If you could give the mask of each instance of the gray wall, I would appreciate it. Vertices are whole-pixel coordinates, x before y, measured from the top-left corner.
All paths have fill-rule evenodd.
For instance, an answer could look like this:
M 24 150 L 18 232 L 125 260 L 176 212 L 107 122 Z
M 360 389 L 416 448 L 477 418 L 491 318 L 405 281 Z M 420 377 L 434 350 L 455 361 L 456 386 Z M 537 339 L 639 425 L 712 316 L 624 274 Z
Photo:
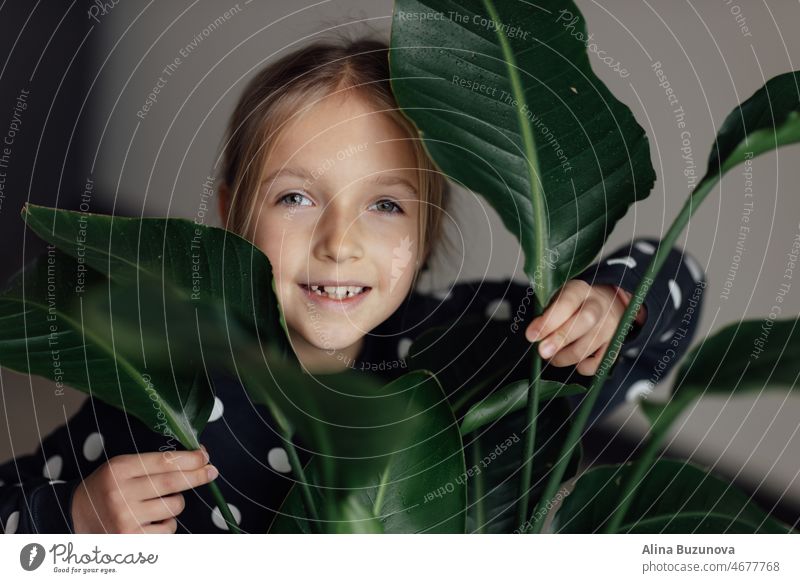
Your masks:
M 205 176 L 215 169 L 225 122 L 245 81 L 263 64 L 323 29 L 361 20 L 388 34 L 392 2 L 329 1 L 313 7 L 306 1 L 249 2 L 121 2 L 94 27 L 101 49 L 96 56 L 96 141 L 91 145 L 97 189 L 118 213 L 196 217 Z M 792 25 L 800 21 L 800 4 L 790 1 L 709 0 L 665 2 L 618 0 L 598 2 L 584 0 L 577 2 L 599 47 L 618 60 L 632 74 L 624 79 L 594 58 L 593 67 L 617 97 L 629 105 L 651 140 L 651 155 L 659 179 L 650 197 L 631 210 L 609 238 L 607 251 L 637 235 L 662 236 L 688 194 L 679 128 L 651 64 L 659 61 L 685 112 L 696 171 L 702 175 L 715 132 L 726 115 L 773 75 L 800 67 L 800 42 Z M 731 173 L 696 214 L 680 243 L 705 268 L 709 283 L 700 325 L 700 337 L 738 319 L 765 317 L 773 304 L 800 217 L 796 186 L 800 180 L 800 147 L 793 146 L 757 159 L 753 165 L 754 205 L 741 262 L 734 259 L 744 205 L 744 178 L 740 169 Z M 672 451 L 698 460 L 777 500 L 789 498 L 800 505 L 800 435 L 800 399 L 777 392 L 736 399 L 705 398 L 680 422 L 670 441 Z M 446 286 L 452 279 L 497 278 L 514 274 L 523 279 L 521 250 L 481 198 L 458 192 L 451 235 L 471 254 L 438 264 L 436 277 L 423 280 L 423 289 Z M 197 45 L 168 78 L 155 104 L 142 119 L 136 116 L 163 70 L 203 29 L 235 5 L 240 9 Z M 39 439 L 82 399 L 77 398 L 62 406 L 42 406 L 54 416 L 39 416 L 39 428 L 13 424 L 14 450 L 33 451 Z M 3 373 L 7 418 L 29 418 L 30 398 L 19 378 Z M 638 438 L 645 428 L 639 414 L 626 405 L 615 412 L 608 424 Z M 783 306 L 783 316 L 800 313 L 800 283 L 795 283 Z M 720 296 L 733 263 L 738 268 L 728 299 Z M 655 391 L 664 392 L 672 380 L 669 376 Z M 11 453 L 0 441 L 0 459 Z

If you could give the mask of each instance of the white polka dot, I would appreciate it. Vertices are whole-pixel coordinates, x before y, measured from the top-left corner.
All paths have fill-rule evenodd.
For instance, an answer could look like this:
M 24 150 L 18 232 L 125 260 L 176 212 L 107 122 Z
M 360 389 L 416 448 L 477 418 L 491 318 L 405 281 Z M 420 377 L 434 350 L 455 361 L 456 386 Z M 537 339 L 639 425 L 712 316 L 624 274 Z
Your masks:
M 644 253 L 649 254 L 653 254 L 656 250 L 654 246 L 648 242 L 644 241 L 638 241 L 634 246 L 639 250 Z
M 627 256 L 626 257 L 609 259 L 605 262 L 609 265 L 623 264 L 630 268 L 634 268 L 637 264 L 636 260 L 633 257 Z
M 511 309 L 509 301 L 506 299 L 498 299 L 490 302 L 487 306 L 485 312 L 486 317 L 497 320 L 508 320 L 511 316 Z
M 286 450 L 281 447 L 271 448 L 268 454 L 268 462 L 270 466 L 278 472 L 287 473 L 291 472 L 291 467 L 288 460 L 288 456 Z
M 212 512 L 211 518 L 215 526 L 222 530 L 230 530 L 218 507 L 215 507 Z M 235 505 L 228 503 L 227 505 L 237 525 L 241 524 L 241 513 Z
M 94 432 L 88 436 L 83 445 L 83 454 L 86 459 L 90 461 L 94 461 L 99 458 L 103 450 L 104 444 L 104 437 L 98 432 Z
M 66 481 L 62 480 L 51 480 L 50 479 L 49 484 L 53 485 L 56 484 L 66 483 Z
M 209 423 L 217 420 L 222 417 L 224 410 L 224 406 L 221 400 L 217 397 L 215 397 L 213 407 L 208 420 Z
M 700 282 L 703 278 L 703 271 L 694 259 L 688 255 L 684 255 L 684 261 L 692 277 L 695 282 Z
M 58 455 L 54 455 L 48 459 L 46 463 L 43 468 L 43 475 L 49 479 L 53 480 L 58 479 L 62 470 L 63 464 L 63 459 Z
M 402 338 L 398 343 L 397 350 L 398 354 L 398 358 L 402 360 L 406 358 L 413 341 L 409 338 Z
M 438 290 L 432 293 L 434 297 L 440 300 L 445 301 L 452 297 L 451 288 L 443 290 Z
M 639 353 L 639 349 L 634 347 L 627 350 L 623 353 L 623 356 L 630 358 L 635 358 Z
M 639 380 L 631 385 L 626 394 L 626 401 L 631 402 L 635 402 L 642 397 L 648 396 L 652 391 L 653 385 L 650 381 L 645 379 L 646 380 Z
M 5 534 L 14 534 L 17 530 L 19 519 L 19 511 L 14 511 L 9 517 L 5 525 L 4 530 Z
M 674 336 L 675 332 L 675 330 L 671 329 L 663 333 L 659 338 L 660 342 L 665 342 L 669 340 Z
M 677 309 L 681 306 L 682 296 L 681 291 L 677 283 L 671 278 L 668 282 L 668 286 L 670 294 L 672 298 L 675 309 Z

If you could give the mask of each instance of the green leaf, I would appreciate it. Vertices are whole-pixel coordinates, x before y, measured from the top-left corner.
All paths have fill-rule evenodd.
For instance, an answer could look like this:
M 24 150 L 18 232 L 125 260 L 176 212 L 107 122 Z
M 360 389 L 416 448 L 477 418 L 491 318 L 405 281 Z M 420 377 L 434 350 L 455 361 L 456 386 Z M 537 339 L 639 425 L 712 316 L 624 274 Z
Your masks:
M 274 291 L 272 272 L 268 259 L 260 250 L 248 241 L 229 231 L 178 218 L 129 218 L 68 211 L 26 204 L 21 213 L 28 226 L 41 237 L 84 264 L 108 276 L 116 283 L 133 285 L 144 278 L 168 281 L 172 287 L 193 301 L 223 299 L 225 308 L 257 330 L 261 340 L 270 343 L 288 357 L 293 357 L 284 320 Z
M 467 412 L 462 421 L 460 429 L 462 435 L 466 435 L 485 425 L 498 420 L 514 412 L 524 409 L 527 403 L 529 384 L 527 380 L 522 380 L 511 383 L 494 392 L 483 400 L 473 405 Z M 588 388 L 575 384 L 566 385 L 557 381 L 540 380 L 540 404 L 556 397 L 563 397 L 585 393 Z
M 764 317 L 764 319 L 743 321 L 728 325 L 689 351 L 681 363 L 671 399 L 665 403 L 659 403 L 648 400 L 641 401 L 641 408 L 653 425 L 668 426 L 693 401 L 703 395 L 736 395 L 757 390 L 774 389 L 797 390 L 797 364 L 800 360 L 800 318 L 777 320 Z
M 332 532 L 335 534 L 380 534 L 384 533 L 381 522 L 371 515 L 370 509 L 361 503 L 356 496 L 352 495 L 346 498 L 341 504 L 337 505 L 338 513 L 331 518 L 337 526 Z
M 727 116 L 720 128 L 709 158 L 707 173 L 698 185 L 708 181 L 713 181 L 732 168 L 746 160 L 785 145 L 800 141 L 800 73 L 794 71 L 775 76 Z
M 413 371 L 384 386 L 378 378 L 368 374 L 348 372 L 310 376 L 271 360 L 266 365 L 240 360 L 236 363 L 244 373 L 245 386 L 251 398 L 277 411 L 290 422 L 292 433 L 298 436 L 308 451 L 317 457 L 319 487 L 340 490 L 372 486 L 387 464 L 406 448 L 415 447 L 426 439 L 424 450 L 435 452 L 440 439 L 448 444 L 443 434 L 448 426 L 435 425 L 437 439 L 428 438 L 426 433 L 433 424 L 425 414 L 426 397 L 433 395 L 439 398 L 441 392 L 434 377 L 428 371 Z M 448 407 L 443 400 L 441 407 Z
M 136 417 L 152 430 L 168 437 L 174 437 L 188 449 L 198 449 L 198 436 L 206 424 L 213 407 L 213 394 L 195 354 L 182 374 L 173 375 L 161 374 L 147 368 L 141 354 L 121 352 L 112 342 L 108 328 L 90 324 L 82 317 L 90 302 L 84 302 L 83 293 L 75 293 L 78 287 L 104 286 L 108 280 L 103 275 L 85 267 L 69 256 L 51 248 L 16 275 L 0 302 L 0 365 L 22 373 L 38 375 L 54 381 L 59 389 L 65 384 L 95 397 Z M 99 293 L 95 299 L 109 309 L 105 296 Z
M 662 459 L 654 464 L 637 489 L 637 493 L 618 532 L 625 533 L 729 533 L 733 534 L 760 533 L 788 533 L 791 529 L 777 521 L 751 502 L 750 498 L 733 485 L 688 462 Z M 614 511 L 621 493 L 621 487 L 631 469 L 631 462 L 624 465 L 599 466 L 588 471 L 579 478 L 573 490 L 565 499 L 554 518 L 553 531 L 561 533 L 592 533 L 601 530 Z
M 18 274 L 0 301 L 0 316 L 5 324 L 0 334 L 0 365 L 28 374 L 38 374 L 90 394 L 133 415 L 155 431 L 174 436 L 188 448 L 198 448 L 197 439 L 213 407 L 213 393 L 207 381 L 196 344 L 184 346 L 186 358 L 177 377 L 170 363 L 158 370 L 148 366 L 148 350 L 144 342 L 121 351 L 114 339 L 111 313 L 134 318 L 144 309 L 138 295 L 112 305 L 101 291 L 86 305 L 83 300 L 92 285 L 109 285 L 109 280 L 131 286 L 146 280 L 161 290 L 163 278 L 187 300 L 224 299 L 233 316 L 250 323 L 264 339 L 285 355 L 291 355 L 285 325 L 281 330 L 282 316 L 273 290 L 271 268 L 265 255 L 244 239 L 224 230 L 196 224 L 185 219 L 132 219 L 66 211 L 26 204 L 22 214 L 29 227 L 56 248 Z M 107 321 L 88 326 L 83 317 L 87 308 L 106 313 Z
M 351 495 L 380 523 L 383 533 L 464 533 L 466 500 L 465 469 L 462 443 L 453 414 L 435 378 L 420 371 L 413 371 L 387 385 L 386 392 L 402 391 L 407 403 L 404 409 L 418 411 L 401 422 L 409 429 L 401 441 L 395 442 L 393 452 L 382 469 L 373 473 L 369 483 L 353 491 Z M 269 532 L 310 532 L 308 520 L 298 486 L 294 485 L 271 527 Z M 313 490 L 317 506 L 325 509 L 324 514 L 327 518 L 343 515 L 342 506 L 351 502 L 342 500 L 335 490 L 327 488 L 322 473 L 323 459 L 316 457 L 308 464 L 307 475 L 316 486 Z M 350 524 L 337 521 L 322 524 L 328 532 L 341 532 L 350 528 L 354 532 L 363 527 L 363 519 Z M 340 465 L 341 458 L 329 463 Z
M 473 433 L 465 438 L 469 477 L 467 481 L 469 500 L 467 523 L 467 532 L 483 532 L 491 534 L 511 533 L 521 529 L 522 525 L 517 522 L 516 509 L 524 433 L 526 426 L 525 410 L 509 413 L 500 421 L 478 433 Z M 544 404 L 540 411 L 536 429 L 536 441 L 538 445 L 534 455 L 531 488 L 529 495 L 529 507 L 534 509 L 542 494 L 546 478 L 556 463 L 570 426 L 571 408 L 565 399 L 553 399 Z M 566 471 L 567 478 L 574 475 L 580 463 L 582 452 L 579 444 L 571 458 Z
M 647 137 L 627 106 L 617 100 L 593 72 L 586 52 L 586 25 L 573 1 L 547 0 L 535 4 L 486 0 L 396 0 L 393 20 L 390 59 L 393 91 L 404 113 L 415 123 L 432 158 L 448 177 L 485 197 L 497 211 L 505 226 L 518 238 L 525 253 L 525 272 L 533 283 L 540 305 L 546 305 L 559 287 L 590 264 L 615 225 L 635 201 L 647 198 L 655 180 Z M 429 17 L 412 19 L 407 14 L 423 14 Z M 514 26 L 521 34 L 512 34 L 508 28 Z

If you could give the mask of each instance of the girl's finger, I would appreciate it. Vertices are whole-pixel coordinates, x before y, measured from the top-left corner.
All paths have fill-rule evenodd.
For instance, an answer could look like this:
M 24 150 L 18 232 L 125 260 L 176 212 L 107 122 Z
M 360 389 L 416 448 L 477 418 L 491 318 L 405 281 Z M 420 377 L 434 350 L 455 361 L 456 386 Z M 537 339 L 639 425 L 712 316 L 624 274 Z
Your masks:
M 142 527 L 142 531 L 146 534 L 174 534 L 177 529 L 177 520 L 173 517 L 167 519 L 151 523 Z
M 582 337 L 596 335 L 592 330 L 597 328 L 603 316 L 603 306 L 597 302 L 585 302 L 580 307 L 564 324 L 548 336 L 543 338 L 539 345 L 539 352 L 543 358 L 555 357 L 564 348 Z M 564 366 L 578 361 L 562 364 L 554 360 L 553 364 Z M 604 339 L 598 338 L 598 344 Z
M 545 310 L 542 314 L 533 320 L 526 330 L 526 338 L 532 342 L 544 338 L 562 326 L 572 315 L 584 301 L 592 289 L 591 285 L 581 280 L 570 280 L 563 287 L 556 298 Z
M 193 470 L 202 467 L 208 463 L 209 458 L 207 452 L 202 450 L 194 450 L 190 451 L 177 451 L 149 452 L 133 454 L 124 454 L 113 458 L 120 470 L 120 478 L 133 478 L 161 473 L 166 473 L 181 470 Z
M 141 523 L 145 524 L 151 522 L 164 520 L 178 515 L 185 509 L 185 497 L 181 494 L 175 494 L 173 495 L 141 502 L 136 514 L 136 519 Z
M 218 469 L 210 463 L 198 469 L 189 471 L 178 471 L 156 474 L 135 478 L 131 481 L 130 490 L 137 500 L 151 499 L 198 487 L 211 481 L 218 476 Z
M 602 343 L 608 340 L 607 336 L 602 334 L 599 329 L 592 329 L 572 343 L 565 346 L 558 352 L 550 358 L 550 363 L 556 366 L 565 366 L 578 364 L 583 360 L 590 357 Z
M 610 343 L 604 342 L 592 356 L 578 363 L 576 369 L 579 374 L 586 376 L 593 376 L 596 372 L 603 357 Z

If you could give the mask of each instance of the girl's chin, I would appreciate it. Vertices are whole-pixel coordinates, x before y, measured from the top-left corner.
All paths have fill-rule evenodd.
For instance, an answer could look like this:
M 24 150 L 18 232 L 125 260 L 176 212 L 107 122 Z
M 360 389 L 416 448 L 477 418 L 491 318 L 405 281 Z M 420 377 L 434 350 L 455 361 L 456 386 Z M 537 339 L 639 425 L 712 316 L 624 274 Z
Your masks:
M 310 325 L 300 329 L 301 332 L 293 334 L 293 341 L 299 337 L 301 342 L 307 347 L 311 347 L 316 350 L 325 351 L 332 353 L 336 351 L 343 351 L 347 349 L 357 342 L 364 334 L 354 329 L 352 334 L 342 335 L 341 332 L 334 336 L 330 334 L 322 327 L 313 328 Z

